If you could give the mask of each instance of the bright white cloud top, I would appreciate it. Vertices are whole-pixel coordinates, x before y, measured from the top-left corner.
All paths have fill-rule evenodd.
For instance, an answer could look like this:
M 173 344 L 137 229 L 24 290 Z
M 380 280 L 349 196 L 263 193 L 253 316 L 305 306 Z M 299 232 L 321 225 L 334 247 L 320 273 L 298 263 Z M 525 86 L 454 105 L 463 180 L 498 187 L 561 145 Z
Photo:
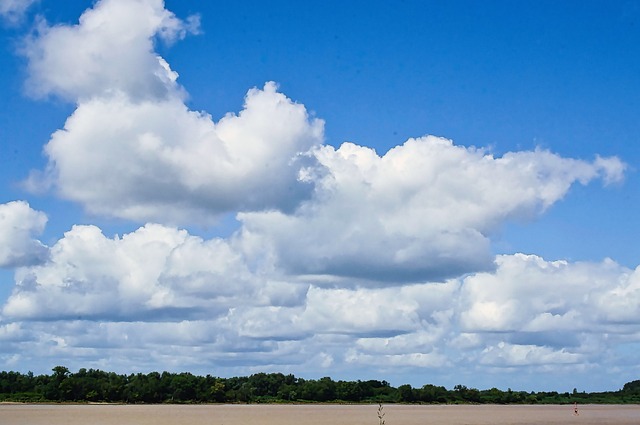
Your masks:
M 583 377 L 554 389 L 564 389 L 612 375 L 623 384 L 639 371 L 627 350 L 638 343 L 640 332 L 640 272 L 609 259 L 578 262 L 510 252 L 497 255 L 493 243 L 511 222 L 525 223 L 543 216 L 577 186 L 621 186 L 630 169 L 622 158 L 591 153 L 591 160 L 569 157 L 541 148 L 494 154 L 491 148 L 466 147 L 438 136 L 413 137 L 384 152 L 356 143 L 326 144 L 325 122 L 281 92 L 274 81 L 248 90 L 242 110 L 217 119 L 188 105 L 190 87 L 180 86 L 178 75 L 159 51 L 189 35 L 201 33 L 198 15 L 181 20 L 159 0 L 101 0 L 81 15 L 78 24 L 48 24 L 42 19 L 19 51 L 26 57 L 26 87 L 29 95 L 72 102 L 75 109 L 44 146 L 46 164 L 23 183 L 36 198 L 42 190 L 81 206 L 91 219 L 123 221 L 139 228 L 108 237 L 98 224 L 71 224 L 47 246 L 39 240 L 49 216 L 23 201 L 6 200 L 0 207 L 0 266 L 15 272 L 12 287 L 0 310 L 0 368 L 48 370 L 57 364 L 127 371 L 168 369 L 229 375 L 266 371 L 286 371 L 309 377 L 361 378 L 374 377 L 398 384 L 453 383 L 542 389 L 558 375 Z M 0 12 L 11 18 L 27 10 L 29 3 L 1 2 Z M 214 229 L 231 213 L 238 223 L 226 236 L 196 229 Z M 535 380 L 545 372 L 551 379 Z

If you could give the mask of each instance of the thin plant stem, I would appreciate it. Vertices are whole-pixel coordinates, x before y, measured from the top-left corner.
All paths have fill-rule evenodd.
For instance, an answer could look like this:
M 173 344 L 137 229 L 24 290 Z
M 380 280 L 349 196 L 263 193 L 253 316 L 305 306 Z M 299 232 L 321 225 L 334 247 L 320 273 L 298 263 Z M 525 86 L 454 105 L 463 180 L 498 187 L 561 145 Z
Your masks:
M 384 421 L 385 412 L 383 411 L 383 407 L 382 403 L 379 403 L 379 406 L 377 411 L 377 415 L 379 419 L 379 425 L 385 425 L 385 419 Z

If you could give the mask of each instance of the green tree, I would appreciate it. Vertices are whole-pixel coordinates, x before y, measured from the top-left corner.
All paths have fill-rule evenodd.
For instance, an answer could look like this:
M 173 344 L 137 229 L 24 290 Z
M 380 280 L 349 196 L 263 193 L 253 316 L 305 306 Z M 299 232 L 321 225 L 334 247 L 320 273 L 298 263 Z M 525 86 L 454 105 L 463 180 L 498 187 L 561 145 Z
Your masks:
M 403 402 L 412 403 L 416 401 L 417 397 L 412 386 L 408 384 L 405 384 L 398 387 L 399 402 Z

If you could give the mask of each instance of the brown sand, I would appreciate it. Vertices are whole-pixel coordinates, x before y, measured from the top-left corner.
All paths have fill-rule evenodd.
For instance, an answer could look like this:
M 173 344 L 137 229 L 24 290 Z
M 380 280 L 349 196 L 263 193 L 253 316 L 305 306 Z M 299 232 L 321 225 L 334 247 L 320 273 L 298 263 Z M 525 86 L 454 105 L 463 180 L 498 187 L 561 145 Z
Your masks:
M 378 425 L 377 405 L 88 405 L 0 404 L 0 425 L 183 425 L 318 425 L 322 424 L 341 425 Z M 502 406 L 488 405 L 439 406 L 383 405 L 384 419 L 387 425 L 423 425 L 436 424 L 440 425 L 561 424 L 597 424 L 640 425 L 640 405 L 579 405 L 579 416 L 573 415 L 573 405 Z

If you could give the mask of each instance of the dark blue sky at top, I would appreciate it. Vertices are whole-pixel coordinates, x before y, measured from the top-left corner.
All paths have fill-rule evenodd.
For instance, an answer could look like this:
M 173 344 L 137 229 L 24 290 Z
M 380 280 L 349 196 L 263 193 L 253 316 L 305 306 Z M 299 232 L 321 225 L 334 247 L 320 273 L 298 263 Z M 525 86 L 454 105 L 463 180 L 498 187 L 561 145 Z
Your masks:
M 640 68 L 637 43 L 639 32 L 635 25 L 633 6 L 610 7 L 605 3 L 524 4 L 512 2 L 459 2 L 451 4 L 423 2 L 327 2 L 292 5 L 289 1 L 264 4 L 240 2 L 201 11 L 202 27 L 209 37 L 193 37 L 183 43 L 189 46 L 170 50 L 165 55 L 179 73 L 182 61 L 189 61 L 189 73 L 182 72 L 181 81 L 187 88 L 207 84 L 206 91 L 190 90 L 195 108 L 200 104 L 215 115 L 239 108 L 237 95 L 269 78 L 280 83 L 283 91 L 327 120 L 328 143 L 338 144 L 347 139 L 374 146 L 382 152 L 408 138 L 430 133 L 446 136 L 461 144 L 495 144 L 498 151 L 517 145 L 548 145 L 560 153 L 593 155 L 588 146 L 606 136 L 612 139 L 603 155 L 615 154 L 634 119 L 639 93 L 633 90 Z M 167 6 L 181 15 L 179 4 Z

